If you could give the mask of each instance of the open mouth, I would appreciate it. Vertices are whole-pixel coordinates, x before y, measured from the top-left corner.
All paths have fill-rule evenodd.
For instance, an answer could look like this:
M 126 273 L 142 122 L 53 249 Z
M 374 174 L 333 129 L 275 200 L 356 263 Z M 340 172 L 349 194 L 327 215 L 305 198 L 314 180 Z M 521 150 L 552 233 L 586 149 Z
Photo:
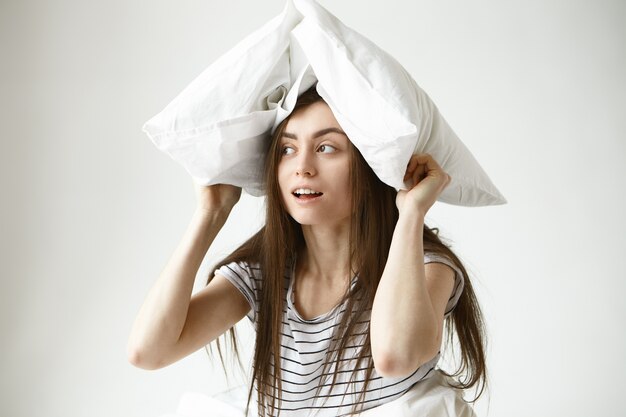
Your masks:
M 300 194 L 293 192 L 295 193 L 292 193 L 297 199 L 302 200 L 312 200 L 319 197 L 323 195 L 323 193 L 319 192 L 321 193 Z

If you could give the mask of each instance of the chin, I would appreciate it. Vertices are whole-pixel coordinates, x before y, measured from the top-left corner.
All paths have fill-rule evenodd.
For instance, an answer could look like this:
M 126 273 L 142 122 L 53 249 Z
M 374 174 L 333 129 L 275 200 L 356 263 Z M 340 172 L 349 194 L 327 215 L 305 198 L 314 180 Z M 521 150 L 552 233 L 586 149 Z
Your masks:
M 294 213 L 290 213 L 290 215 L 294 220 L 302 226 L 309 225 L 334 225 L 339 224 L 350 221 L 350 216 L 335 216 L 331 213 L 317 213 L 313 214 L 299 213 Z
M 290 215 L 295 221 L 301 225 L 313 225 L 322 224 L 329 220 L 327 219 L 329 218 L 322 219 L 318 218 L 321 216 L 317 216 L 302 214 L 301 213 L 297 214 L 290 213 Z

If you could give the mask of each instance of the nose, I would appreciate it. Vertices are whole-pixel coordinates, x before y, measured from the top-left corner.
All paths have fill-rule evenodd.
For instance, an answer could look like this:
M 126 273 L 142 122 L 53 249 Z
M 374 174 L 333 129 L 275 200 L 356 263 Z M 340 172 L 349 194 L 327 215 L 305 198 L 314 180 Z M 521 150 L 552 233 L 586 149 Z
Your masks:
M 296 171 L 296 175 L 302 176 L 306 175 L 310 176 L 315 175 L 316 171 L 312 159 L 309 155 L 311 152 L 308 150 L 302 150 L 300 154 L 297 159 Z

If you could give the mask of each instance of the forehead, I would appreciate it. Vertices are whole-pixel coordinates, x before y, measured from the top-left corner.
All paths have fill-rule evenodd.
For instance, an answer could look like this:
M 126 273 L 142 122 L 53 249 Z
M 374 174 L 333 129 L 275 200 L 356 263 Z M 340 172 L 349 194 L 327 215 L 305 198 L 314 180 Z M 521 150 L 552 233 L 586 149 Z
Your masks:
M 290 115 L 290 117 L 285 127 L 284 132 L 293 133 L 299 136 L 302 135 L 308 136 L 321 129 L 330 128 L 336 128 L 343 131 L 326 102 L 319 101 L 298 110 Z

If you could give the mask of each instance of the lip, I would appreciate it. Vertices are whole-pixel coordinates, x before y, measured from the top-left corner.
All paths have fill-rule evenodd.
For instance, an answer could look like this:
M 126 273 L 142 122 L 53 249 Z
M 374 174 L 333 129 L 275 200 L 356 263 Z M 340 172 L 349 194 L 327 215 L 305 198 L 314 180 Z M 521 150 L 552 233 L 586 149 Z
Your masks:
M 309 189 L 317 191 L 319 191 L 318 188 L 315 187 L 310 185 L 311 184 L 300 184 L 296 186 L 291 190 L 292 194 L 295 190 L 300 189 Z
M 296 203 L 303 206 L 307 206 L 315 203 L 322 199 L 322 197 L 325 195 L 323 194 L 313 198 L 301 199 L 296 196 L 293 194 L 291 194 L 294 199 L 295 199 Z

